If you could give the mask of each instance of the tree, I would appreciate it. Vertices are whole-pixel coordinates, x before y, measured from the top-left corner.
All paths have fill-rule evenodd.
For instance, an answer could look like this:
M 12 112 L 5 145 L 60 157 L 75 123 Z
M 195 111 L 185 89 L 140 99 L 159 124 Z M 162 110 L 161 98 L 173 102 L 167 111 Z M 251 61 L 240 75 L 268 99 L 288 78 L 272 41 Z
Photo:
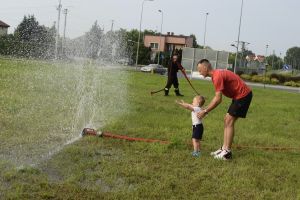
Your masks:
M 228 60 L 228 64 L 231 64 L 234 68 L 235 63 L 235 59 L 236 53 L 230 53 L 229 56 Z
M 85 50 L 86 48 L 87 57 L 95 59 L 95 58 L 99 57 L 101 47 L 102 43 L 101 38 L 102 40 L 103 35 L 103 31 L 100 26 L 99 26 L 97 21 L 95 21 L 89 32 L 86 33 Z M 107 53 L 112 50 L 111 49 L 112 48 L 106 47 L 110 49 L 106 49 L 107 51 L 104 53 Z
M 287 50 L 285 58 L 284 57 L 284 62 L 287 64 L 289 64 L 293 66 L 293 69 L 300 69 L 300 47 L 292 47 Z
M 270 66 L 271 69 L 281 69 L 283 61 L 279 56 L 276 56 L 276 54 L 273 54 L 271 55 L 267 57 L 266 56 L 266 60 L 269 67 Z
M 125 41 L 127 41 L 127 49 L 130 53 L 129 54 L 133 63 L 137 62 L 136 61 L 136 54 L 137 50 L 138 38 L 139 31 L 135 29 L 131 29 L 133 30 L 127 32 L 126 34 Z M 151 48 L 147 47 L 144 46 L 144 43 L 142 37 L 141 38 L 139 50 L 139 58 L 138 63 L 141 64 L 148 64 L 150 63 L 151 55 Z M 144 35 L 143 32 L 142 35 Z
M 33 15 L 24 16 L 22 21 L 17 27 L 14 33 L 15 41 L 15 52 L 17 56 L 31 57 L 40 58 L 49 58 L 53 54 L 55 39 L 55 28 L 49 28 L 38 24 L 39 23 Z
M 194 34 L 190 34 L 190 37 L 194 38 L 193 39 L 193 48 L 199 48 L 203 49 L 203 46 L 202 46 L 197 43 L 197 39 L 195 35 Z
M 144 36 L 147 35 L 151 35 L 158 36 L 161 34 L 159 33 L 158 33 L 152 30 L 146 30 L 148 29 L 144 30 L 145 31 L 140 34 Z

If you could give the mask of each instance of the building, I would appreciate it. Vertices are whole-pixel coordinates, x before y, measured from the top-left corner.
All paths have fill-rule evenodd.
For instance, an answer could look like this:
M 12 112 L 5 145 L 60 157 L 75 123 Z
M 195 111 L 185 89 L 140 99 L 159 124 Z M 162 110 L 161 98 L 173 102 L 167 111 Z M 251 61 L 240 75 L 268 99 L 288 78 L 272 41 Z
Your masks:
M 0 20 L 0 36 L 7 35 L 8 29 L 10 26 L 9 25 L 5 23 Z
M 237 69 L 238 69 L 244 73 L 246 73 L 250 74 L 255 72 L 258 73 L 264 73 L 264 72 L 266 65 L 265 56 L 261 55 L 260 55 L 251 54 L 246 56 L 246 62 L 247 60 L 245 67 L 237 67 Z
M 168 32 L 167 34 L 157 35 L 145 35 L 144 38 L 144 46 L 149 47 L 151 47 L 153 54 L 152 54 L 155 58 L 156 53 L 161 52 L 173 52 L 173 50 L 178 49 L 182 49 L 185 47 L 193 47 L 193 38 L 189 36 L 178 35 L 174 35 L 173 31 L 172 33 Z

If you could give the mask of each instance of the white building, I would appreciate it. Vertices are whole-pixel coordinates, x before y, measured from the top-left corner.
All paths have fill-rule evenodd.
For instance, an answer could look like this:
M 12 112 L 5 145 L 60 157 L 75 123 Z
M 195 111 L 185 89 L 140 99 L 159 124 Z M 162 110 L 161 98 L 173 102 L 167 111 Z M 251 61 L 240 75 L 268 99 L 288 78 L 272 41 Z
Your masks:
M 9 25 L 5 23 L 0 20 L 0 36 L 7 35 L 8 29 L 10 26 Z

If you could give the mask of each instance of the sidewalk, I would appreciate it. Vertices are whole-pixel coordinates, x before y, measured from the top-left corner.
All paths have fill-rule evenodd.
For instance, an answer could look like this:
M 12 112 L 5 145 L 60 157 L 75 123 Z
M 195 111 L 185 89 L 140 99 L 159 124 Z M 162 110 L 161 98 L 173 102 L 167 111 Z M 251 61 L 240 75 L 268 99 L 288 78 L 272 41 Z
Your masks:
M 265 84 L 265 88 L 269 88 L 278 90 L 282 90 L 298 93 L 300 93 L 300 88 L 298 87 L 283 86 L 279 85 L 275 85 Z M 264 87 L 264 84 L 259 83 L 247 82 L 246 83 L 247 85 L 257 87 Z

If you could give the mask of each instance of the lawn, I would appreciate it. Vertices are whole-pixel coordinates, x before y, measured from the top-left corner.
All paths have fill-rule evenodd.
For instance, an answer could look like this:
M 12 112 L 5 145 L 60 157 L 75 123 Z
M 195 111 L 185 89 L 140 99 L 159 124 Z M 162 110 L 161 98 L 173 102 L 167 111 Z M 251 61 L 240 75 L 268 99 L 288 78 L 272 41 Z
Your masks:
M 149 91 L 162 88 L 165 83 L 165 76 L 140 73 L 125 69 L 105 67 L 100 67 L 95 63 L 85 62 L 79 63 L 54 63 L 19 60 L 1 60 L 0 61 L 0 199 L 300 199 L 300 125 L 300 94 L 257 88 L 253 88 L 254 96 L 247 118 L 239 120 L 236 127 L 235 145 L 250 146 L 242 149 L 233 148 L 233 161 L 216 161 L 208 154 L 222 144 L 223 117 L 231 100 L 225 98 L 220 106 L 206 117 L 203 122 L 205 127 L 202 154 L 200 158 L 192 158 L 191 153 L 191 121 L 189 112 L 178 107 L 175 103 L 176 98 L 172 92 L 170 97 L 164 97 L 162 93 L 151 96 Z M 100 130 L 129 136 L 167 140 L 172 143 L 166 144 L 120 141 L 115 139 L 92 137 L 78 138 L 80 129 L 88 125 Z M 193 80 L 193 85 L 210 101 L 214 93 L 211 82 Z M 192 101 L 193 91 L 184 79 L 180 79 L 180 87 L 186 101 Z M 299 149 L 286 151 L 257 150 L 256 146 L 294 147 Z M 71 141 L 75 141 L 68 145 L 63 145 Z

